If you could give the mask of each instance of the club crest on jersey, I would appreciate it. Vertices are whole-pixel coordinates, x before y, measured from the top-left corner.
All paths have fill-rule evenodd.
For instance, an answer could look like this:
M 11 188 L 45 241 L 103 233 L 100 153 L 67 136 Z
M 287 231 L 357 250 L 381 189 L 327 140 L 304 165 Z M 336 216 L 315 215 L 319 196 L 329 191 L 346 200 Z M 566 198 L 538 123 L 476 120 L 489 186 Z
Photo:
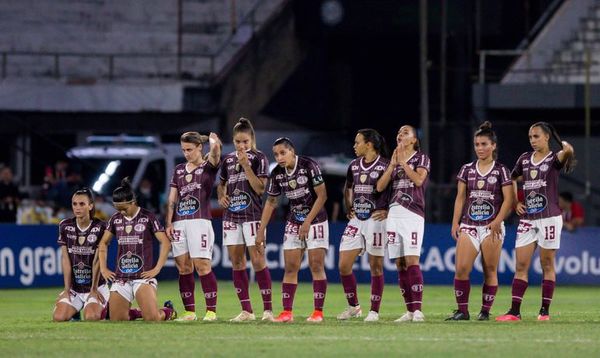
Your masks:
M 85 243 L 86 237 L 84 236 L 80 236 L 79 235 L 78 240 L 79 245 L 83 245 Z
M 130 234 L 133 228 L 132 225 L 126 225 L 125 228 L 126 233 L 129 234 Z
M 544 172 L 548 170 L 549 168 L 549 166 L 545 163 L 540 166 L 540 170 Z
M 185 177 L 186 182 L 190 183 L 193 177 L 193 175 L 192 174 L 189 174 L 185 175 Z
M 373 179 L 377 179 L 379 177 L 379 173 L 375 171 L 372 172 L 368 175 Z
M 296 180 L 290 180 L 288 183 L 291 188 L 294 189 L 297 187 L 297 183 Z
M 479 180 L 478 179 L 477 184 L 478 189 L 480 189 L 484 187 L 485 183 L 485 181 L 483 180 Z
M 494 184 L 497 182 L 497 178 L 495 176 L 491 176 L 487 178 L 487 181 L 488 183 L 493 185 Z
M 297 183 L 301 185 L 303 185 L 307 183 L 308 182 L 308 178 L 305 176 L 299 176 L 297 179 Z
M 361 174 L 359 178 L 360 182 L 363 183 L 366 181 L 367 177 L 367 175 L 365 174 Z
M 535 179 L 537 177 L 538 171 L 536 170 L 532 170 L 534 169 L 530 170 L 530 175 L 532 179 Z
M 136 232 L 143 232 L 145 229 L 146 228 L 144 224 L 136 224 L 134 228 Z
M 97 235 L 93 234 L 89 234 L 91 235 L 88 235 L 87 240 L 88 242 L 93 244 L 93 243 L 97 241 Z

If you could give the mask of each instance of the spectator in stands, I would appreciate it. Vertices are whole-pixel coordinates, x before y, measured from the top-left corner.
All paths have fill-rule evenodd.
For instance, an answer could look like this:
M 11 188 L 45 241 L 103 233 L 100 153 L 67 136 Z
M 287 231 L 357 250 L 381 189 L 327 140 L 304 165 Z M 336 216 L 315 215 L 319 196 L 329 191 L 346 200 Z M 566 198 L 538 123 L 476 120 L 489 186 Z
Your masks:
M 160 198 L 158 192 L 154 188 L 153 183 L 147 178 L 143 178 L 136 192 L 136 197 L 138 205 L 150 211 L 155 214 L 160 214 Z
M 81 187 L 82 182 L 81 175 L 74 171 L 70 170 L 68 163 L 64 160 L 60 160 L 55 163 L 54 170 L 47 168 L 44 180 L 44 186 L 47 192 L 46 194 L 48 200 L 52 200 L 57 206 L 64 208 L 70 208 L 71 203 L 71 194 L 76 188 Z
M 101 220 L 107 221 L 116 211 L 111 203 L 107 202 L 103 196 L 99 194 L 95 194 L 95 217 Z
M 13 174 L 11 168 L 7 166 L 0 168 L 0 222 L 11 223 L 15 223 L 17 210 L 21 197 L 17 186 L 13 181 Z
M 573 200 L 573 196 L 572 193 L 564 191 L 559 194 L 559 206 L 562 212 L 563 224 L 563 228 L 569 231 L 573 231 L 580 227 L 584 225 L 584 210 L 581 204 Z

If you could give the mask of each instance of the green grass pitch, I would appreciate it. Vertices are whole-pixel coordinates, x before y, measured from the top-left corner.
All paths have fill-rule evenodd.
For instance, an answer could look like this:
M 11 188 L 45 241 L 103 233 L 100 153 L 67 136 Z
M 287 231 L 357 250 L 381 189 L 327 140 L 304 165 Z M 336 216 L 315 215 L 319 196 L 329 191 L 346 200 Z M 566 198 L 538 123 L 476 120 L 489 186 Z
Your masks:
M 344 322 L 337 321 L 334 317 L 346 307 L 342 287 L 337 284 L 329 284 L 325 310 L 325 321 L 321 324 L 310 324 L 304 321 L 312 309 L 312 288 L 310 283 L 300 284 L 295 301 L 295 323 L 281 324 L 258 322 L 233 324 L 226 321 L 240 312 L 239 303 L 230 282 L 219 282 L 218 321 L 214 323 L 193 322 L 185 323 L 171 322 L 150 324 L 142 321 L 121 323 L 105 322 L 81 322 L 51 323 L 51 310 L 59 289 L 0 290 L 0 356 L 5 357 L 30 356 L 97 356 L 101 357 L 140 356 L 204 356 L 208 357 L 301 356 L 321 357 L 326 356 L 417 356 L 543 357 L 558 356 L 596 357 L 600 355 L 600 301 L 597 287 L 557 287 L 551 309 L 552 322 L 536 322 L 540 299 L 539 284 L 528 288 L 522 310 L 523 321 L 514 323 L 480 322 L 443 322 L 455 306 L 451 286 L 425 286 L 423 310 L 426 316 L 426 322 L 397 324 L 392 321 L 404 313 L 404 307 L 397 285 L 386 285 L 381 308 L 381 322 L 367 324 L 360 319 Z M 172 299 L 177 308 L 182 308 L 176 282 L 161 282 L 159 286 L 159 300 Z M 510 303 L 510 287 L 501 287 L 492 311 L 494 316 L 505 312 Z M 481 299 L 480 286 L 473 286 L 471 290 L 471 314 L 475 317 L 480 308 Z M 259 318 L 262 313 L 262 305 L 256 284 L 251 284 L 252 303 Z M 369 307 L 369 285 L 360 285 L 359 293 L 365 315 Z M 277 314 L 281 308 L 280 283 L 274 283 L 274 306 Z M 203 311 L 203 297 L 197 282 L 196 295 L 199 313 Z

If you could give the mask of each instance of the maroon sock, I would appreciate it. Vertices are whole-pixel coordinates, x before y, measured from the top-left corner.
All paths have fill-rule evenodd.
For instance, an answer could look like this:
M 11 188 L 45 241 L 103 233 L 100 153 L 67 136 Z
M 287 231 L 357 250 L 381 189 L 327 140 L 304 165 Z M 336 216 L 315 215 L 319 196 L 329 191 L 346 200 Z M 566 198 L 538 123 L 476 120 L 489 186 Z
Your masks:
M 254 313 L 253 312 L 249 296 L 249 281 L 247 272 L 244 268 L 244 270 L 233 270 L 233 283 L 236 290 L 237 295 L 240 301 L 242 310 L 247 312 Z
M 454 289 L 455 297 L 459 311 L 463 313 L 468 313 L 468 305 L 470 289 L 470 280 L 462 280 L 454 279 Z
M 380 307 L 384 286 L 384 275 L 378 276 L 371 276 L 371 311 L 378 312 Z
M 106 307 L 103 308 L 101 312 L 100 318 L 101 320 L 105 320 L 108 312 L 109 307 L 107 303 Z
M 286 311 L 292 311 L 294 298 L 296 289 L 297 288 L 297 284 L 287 283 L 282 283 L 282 297 L 283 309 Z
M 211 311 L 216 312 L 217 298 L 217 281 L 213 271 L 205 275 L 200 276 L 200 280 L 202 288 L 204 293 L 207 311 Z
M 165 317 L 164 318 L 165 321 L 170 320 L 171 317 L 173 313 L 173 309 L 167 307 L 163 307 L 159 309 L 164 312 Z M 130 319 L 131 321 L 131 316 Z
M 520 308 L 523 297 L 528 286 L 528 282 L 523 280 L 518 279 L 514 278 L 512 284 L 512 302 L 511 311 L 514 313 L 520 314 Z
M 551 303 L 555 286 L 555 281 L 547 280 L 543 280 L 541 285 L 542 289 L 542 307 L 549 311 L 549 307 Z
M 356 306 L 359 304 L 357 294 L 357 284 L 356 279 L 354 273 L 349 274 L 351 275 L 342 275 L 341 278 L 342 283 L 345 294 L 347 301 L 350 306 Z
M 423 290 L 423 278 L 421 270 L 419 265 L 412 265 L 407 268 L 408 276 L 408 280 L 410 288 L 412 300 L 412 305 L 414 310 L 421 310 Z
M 130 308 L 129 311 L 129 320 L 131 321 L 142 318 L 142 313 L 140 309 L 134 308 Z
M 272 283 L 269 269 L 266 266 L 263 270 L 255 272 L 255 276 L 260 290 L 263 302 L 263 308 L 266 312 L 266 310 L 272 310 Z
M 192 273 L 183 275 L 179 274 L 179 289 L 183 304 L 186 311 L 195 312 L 195 299 L 194 295 L 195 287 L 194 273 Z
M 482 294 L 482 306 L 481 311 L 484 312 L 489 313 L 494 302 L 496 295 L 498 287 L 497 285 L 493 286 L 492 286 L 485 284 L 483 285 Z
M 408 277 L 408 271 L 404 270 L 400 270 L 398 273 L 398 282 L 400 287 L 401 293 L 403 297 L 408 311 L 410 312 L 414 312 L 412 301 L 412 291 L 411 293 Z
M 313 287 L 314 305 L 314 309 L 320 311 L 324 310 L 323 309 L 324 303 L 326 295 L 327 287 L 327 280 L 325 279 L 323 280 L 313 280 Z

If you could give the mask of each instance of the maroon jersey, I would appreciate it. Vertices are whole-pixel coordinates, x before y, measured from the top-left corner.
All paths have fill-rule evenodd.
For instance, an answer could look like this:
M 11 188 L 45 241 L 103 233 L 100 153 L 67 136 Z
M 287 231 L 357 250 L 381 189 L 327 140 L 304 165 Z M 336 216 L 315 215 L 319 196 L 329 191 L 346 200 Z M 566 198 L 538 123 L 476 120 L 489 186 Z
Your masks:
M 372 163 L 366 163 L 364 157 L 357 158 L 352 161 L 348 169 L 346 181 L 346 187 L 352 189 L 352 195 L 353 199 L 352 206 L 356 217 L 360 220 L 366 220 L 370 218 L 374 210 L 387 209 L 389 202 L 390 193 L 389 186 L 383 192 L 377 192 L 376 188 L 378 180 L 385 171 L 390 161 L 379 156 Z
M 461 222 L 468 225 L 483 226 L 488 224 L 494 220 L 499 212 L 504 200 L 502 189 L 505 186 L 513 184 L 507 167 L 499 162 L 495 161 L 486 173 L 480 173 L 476 161 L 463 165 L 458 174 L 457 179 L 466 184 L 466 201 L 463 207 Z
M 173 215 L 172 222 L 189 219 L 211 219 L 210 206 L 210 195 L 216 176 L 218 170 L 218 166 L 214 166 L 207 160 L 190 172 L 187 168 L 187 163 L 183 163 L 176 166 L 171 180 L 170 187 L 178 190 L 178 200 Z
M 223 220 L 238 223 L 242 223 L 250 221 L 260 221 L 262 210 L 262 197 L 253 190 L 247 178 L 244 170 L 238 162 L 237 156 L 237 152 L 232 152 L 223 158 L 223 164 L 221 168 L 220 180 L 226 183 L 227 187 L 227 191 L 230 201 L 229 208 L 223 213 Z M 257 177 L 262 178 L 268 177 L 268 161 L 265 155 L 259 151 L 248 151 L 247 153 L 251 168 Z
M 396 205 L 400 205 L 417 214 L 423 217 L 425 216 L 425 200 L 424 195 L 427 183 L 428 183 L 428 175 L 421 187 L 417 187 L 411 179 L 407 175 L 400 165 L 397 165 L 392 172 L 392 198 L 390 201 L 390 207 Z M 406 163 L 414 170 L 418 168 L 424 168 L 429 174 L 430 170 L 430 160 L 428 156 L 421 152 L 415 152 Z
M 512 178 L 523 176 L 523 188 L 525 200 L 526 212 L 522 219 L 532 220 L 557 216 L 561 215 L 561 211 L 558 205 L 558 185 L 559 173 L 563 166 L 554 152 L 549 152 L 547 156 L 538 162 L 534 162 L 533 156 L 534 152 L 526 152 L 519 157 L 512 172 Z
M 302 224 L 315 203 L 317 196 L 314 187 L 324 184 L 324 182 L 321 171 L 317 163 L 313 160 L 307 157 L 301 156 L 296 156 L 296 164 L 293 170 L 290 172 L 285 168 L 278 166 L 272 171 L 267 190 L 268 195 L 273 196 L 279 196 L 283 192 L 289 200 L 289 212 L 287 216 L 287 220 L 295 223 Z M 323 222 L 327 220 L 327 214 L 323 206 L 311 224 L 315 224 Z
M 116 238 L 118 244 L 117 249 L 116 278 L 124 281 L 140 279 L 142 272 L 150 270 L 154 267 L 153 252 L 153 242 L 155 233 L 164 231 L 163 227 L 153 213 L 141 207 L 137 214 L 132 218 L 128 218 L 119 212 L 113 214 L 108 223 L 107 230 L 111 232 Z
M 59 227 L 59 236 L 57 242 L 61 245 L 66 246 L 72 270 L 72 274 L 71 281 L 73 290 L 80 293 L 89 293 L 92 283 L 92 270 L 94 258 L 98 244 L 103 235 L 106 228 L 106 223 L 94 217 L 87 228 L 79 228 L 75 218 L 69 218 L 60 222 Z M 104 284 L 104 279 L 100 276 L 99 285 Z

